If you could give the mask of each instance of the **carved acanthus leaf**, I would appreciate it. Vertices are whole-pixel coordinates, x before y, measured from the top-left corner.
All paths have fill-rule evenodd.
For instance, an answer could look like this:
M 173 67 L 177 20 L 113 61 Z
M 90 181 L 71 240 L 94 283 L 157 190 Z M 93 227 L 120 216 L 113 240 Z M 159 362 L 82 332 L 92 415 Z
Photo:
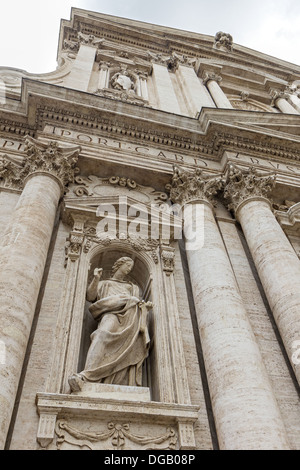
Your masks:
M 183 170 L 178 167 L 175 167 L 170 190 L 170 198 L 174 203 L 182 205 L 191 202 L 202 201 L 204 200 L 214 205 L 215 204 L 214 197 L 223 187 L 224 183 L 222 177 L 212 177 L 209 175 L 205 175 L 202 170 L 198 169 L 192 172 L 190 172 Z
M 25 141 L 25 150 L 27 154 L 27 158 L 24 160 L 23 175 L 25 177 L 37 172 L 47 173 L 57 178 L 63 187 L 69 183 L 74 181 L 75 174 L 78 171 L 76 167 L 80 150 L 79 146 L 72 148 L 65 148 L 59 147 L 57 142 L 55 141 L 45 144 L 30 137 L 27 137 Z
M 169 276 L 173 273 L 174 269 L 175 253 L 175 249 L 169 246 L 167 246 L 163 245 L 161 249 L 161 258 L 164 272 L 166 272 L 167 276 Z
M 224 191 L 224 197 L 229 201 L 228 209 L 236 211 L 240 204 L 248 199 L 259 197 L 269 199 L 269 195 L 276 183 L 276 175 L 272 173 L 262 175 L 253 167 L 242 170 L 231 164 L 229 167 L 228 172 L 227 180 Z
M 4 187 L 21 190 L 22 189 L 23 183 L 22 173 L 23 169 L 22 166 L 15 163 L 10 160 L 7 155 L 2 155 L 0 158 L 0 181 Z

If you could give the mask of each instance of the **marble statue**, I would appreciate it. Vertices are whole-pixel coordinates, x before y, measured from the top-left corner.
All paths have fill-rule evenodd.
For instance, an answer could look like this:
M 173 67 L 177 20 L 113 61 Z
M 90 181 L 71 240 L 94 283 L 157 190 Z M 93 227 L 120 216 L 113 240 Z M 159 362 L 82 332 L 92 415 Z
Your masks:
M 88 382 L 136 386 L 142 386 L 142 365 L 148 355 L 150 340 L 147 324 L 148 311 L 153 305 L 149 302 L 140 301 L 138 286 L 124 279 L 133 270 L 134 262 L 130 257 L 122 257 L 116 261 L 112 269 L 112 277 L 107 280 L 101 280 L 103 269 L 95 269 L 93 279 L 87 290 L 87 300 L 93 302 L 89 309 L 94 318 L 98 322 L 98 326 L 91 336 L 91 343 L 88 352 L 84 370 L 77 374 L 72 375 L 68 380 L 72 391 L 80 391 L 84 382 Z

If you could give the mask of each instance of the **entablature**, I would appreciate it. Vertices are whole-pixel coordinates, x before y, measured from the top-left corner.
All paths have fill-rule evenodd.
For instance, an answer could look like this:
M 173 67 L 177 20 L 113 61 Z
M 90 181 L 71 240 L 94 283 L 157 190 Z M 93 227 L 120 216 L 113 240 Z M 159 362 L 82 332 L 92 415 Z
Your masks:
M 140 156 L 139 146 L 158 149 L 157 157 L 161 156 L 163 162 L 165 158 L 164 152 L 173 152 L 173 163 L 182 161 L 182 155 L 191 156 L 190 165 L 197 165 L 196 160 L 204 158 L 211 162 L 220 162 L 225 151 L 244 152 L 254 157 L 269 159 L 291 165 L 300 161 L 299 138 L 299 127 L 296 116 L 270 113 L 231 109 L 203 108 L 198 119 L 187 117 L 117 101 L 61 87 L 24 79 L 21 100 L 7 103 L 6 109 L 1 111 L 0 120 L 0 129 L 3 136 L 8 140 L 22 139 L 25 135 L 43 135 L 46 126 L 50 126 L 56 138 L 58 134 L 53 128 L 63 129 L 59 137 L 80 140 L 79 135 L 85 136 L 80 143 L 95 144 L 101 139 L 103 144 L 108 139 L 132 143 L 133 155 Z M 151 154 L 151 150 L 145 150 L 145 154 Z M 10 150 L 18 151 L 16 146 Z M 7 143 L 6 150 L 11 148 Z M 112 145 L 111 151 L 117 148 Z M 77 136 L 73 137 L 74 131 Z

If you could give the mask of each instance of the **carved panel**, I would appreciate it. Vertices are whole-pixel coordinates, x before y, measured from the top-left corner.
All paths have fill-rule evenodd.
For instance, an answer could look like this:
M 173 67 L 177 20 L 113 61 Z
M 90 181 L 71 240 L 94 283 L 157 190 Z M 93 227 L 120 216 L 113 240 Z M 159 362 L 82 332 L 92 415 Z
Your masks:
M 121 423 L 109 422 L 106 428 L 99 432 L 97 425 L 97 430 L 88 431 L 76 428 L 66 420 L 59 420 L 55 430 L 57 436 L 56 443 L 57 449 L 62 450 L 67 450 L 71 448 L 77 448 L 93 450 L 132 450 L 148 450 L 157 449 L 172 450 L 176 449 L 178 439 L 176 431 L 172 428 L 167 428 L 165 433 L 153 436 L 153 431 L 149 428 L 147 434 L 138 434 L 132 431 L 129 423 Z

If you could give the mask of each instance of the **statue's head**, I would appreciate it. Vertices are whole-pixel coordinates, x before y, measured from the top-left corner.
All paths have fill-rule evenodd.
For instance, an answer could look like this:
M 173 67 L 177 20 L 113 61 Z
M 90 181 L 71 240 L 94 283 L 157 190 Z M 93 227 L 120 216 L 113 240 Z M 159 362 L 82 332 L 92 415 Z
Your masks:
M 115 262 L 112 268 L 112 273 L 113 275 L 117 273 L 119 271 L 123 273 L 125 275 L 129 274 L 132 270 L 134 265 L 134 261 L 129 257 L 122 257 Z

